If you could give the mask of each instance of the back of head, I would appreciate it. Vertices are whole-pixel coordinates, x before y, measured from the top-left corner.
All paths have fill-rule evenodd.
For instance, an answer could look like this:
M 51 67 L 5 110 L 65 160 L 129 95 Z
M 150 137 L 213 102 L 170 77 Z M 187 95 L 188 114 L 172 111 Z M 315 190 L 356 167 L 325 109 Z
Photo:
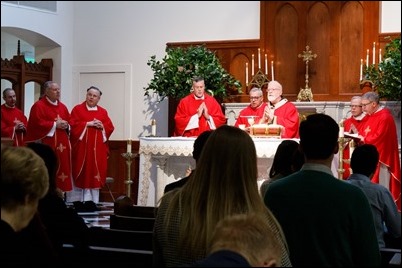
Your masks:
M 193 151 L 193 157 L 197 162 L 199 158 L 202 150 L 207 140 L 212 132 L 212 130 L 208 130 L 203 132 L 196 138 L 195 142 L 194 140 Z
M 221 250 L 230 250 L 238 253 L 247 259 L 249 263 L 252 267 L 272 266 L 279 266 L 281 263 L 281 252 L 279 243 L 266 219 L 260 215 L 255 213 L 250 213 L 248 214 L 237 214 L 226 217 L 219 221 L 214 231 L 209 252 L 212 253 Z
M 48 190 L 49 184 L 49 180 L 47 170 L 44 161 L 30 149 L 26 147 L 14 147 L 1 145 L 1 152 L 1 208 L 9 211 L 13 210 L 19 206 L 26 204 L 27 199 L 32 201 L 36 201 L 42 198 Z
M 38 155 L 43 159 L 47 168 L 49 179 L 49 191 L 51 192 L 55 190 L 56 190 L 56 176 L 58 165 L 58 159 L 56 154 L 52 148 L 48 145 L 47 144 L 31 142 L 32 143 L 27 143 L 27 147 L 31 149 Z
M 379 154 L 377 149 L 374 145 L 368 144 L 363 144 L 363 145 L 356 147 L 352 154 L 351 161 L 351 167 L 354 173 L 362 174 L 368 177 L 370 177 L 375 171 L 377 167 L 379 159 Z
M 284 176 L 286 176 L 294 172 L 292 164 L 293 164 L 293 158 L 292 156 L 298 151 L 299 143 L 293 140 L 283 140 L 279 145 L 276 151 L 271 168 L 269 174 L 270 178 L 272 178 L 277 175 L 280 174 Z
M 338 143 L 339 127 L 337 123 L 333 118 L 328 115 L 324 114 L 317 114 L 319 113 L 307 116 L 306 120 L 302 121 L 300 125 L 299 131 L 300 137 L 300 145 L 303 152 L 307 159 L 318 160 L 323 160 L 328 159 L 331 155 L 337 153 L 336 149 L 338 148 Z

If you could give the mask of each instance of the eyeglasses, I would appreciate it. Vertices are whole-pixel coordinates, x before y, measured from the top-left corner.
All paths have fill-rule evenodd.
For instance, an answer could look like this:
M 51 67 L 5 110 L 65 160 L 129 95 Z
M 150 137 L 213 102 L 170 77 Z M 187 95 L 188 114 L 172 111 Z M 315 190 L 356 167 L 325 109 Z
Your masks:
M 250 100 L 257 100 L 263 96 L 250 96 Z
M 360 107 L 361 109 L 362 105 L 350 105 L 351 108 L 356 108 Z
M 365 103 L 366 104 L 362 103 L 362 107 L 366 107 L 368 105 L 372 103 L 372 100 L 371 102 Z

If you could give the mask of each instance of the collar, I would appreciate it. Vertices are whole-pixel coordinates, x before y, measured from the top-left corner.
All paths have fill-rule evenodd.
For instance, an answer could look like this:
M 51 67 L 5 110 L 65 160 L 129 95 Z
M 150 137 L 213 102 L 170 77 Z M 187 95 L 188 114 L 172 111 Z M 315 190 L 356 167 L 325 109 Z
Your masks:
M 11 109 L 13 109 L 17 106 L 10 106 L 6 104 L 8 103 L 4 103 L 4 106 Z
M 97 111 L 98 109 L 97 105 L 93 107 L 89 107 L 86 103 L 87 110 L 90 111 Z
M 58 100 L 57 100 L 54 102 L 53 102 L 46 96 L 45 96 L 47 101 L 51 104 L 55 106 L 57 106 L 58 102 Z
M 280 108 L 282 106 L 288 102 L 289 101 L 285 98 L 284 98 L 279 101 L 279 102 L 274 105 L 275 104 L 269 103 L 271 104 L 271 108 L 276 109 Z
M 306 163 L 302 166 L 301 170 L 310 170 L 322 172 L 326 173 L 332 176 L 334 176 L 331 169 L 330 168 L 326 166 L 321 164 L 311 163 Z
M 368 177 L 362 174 L 354 173 L 352 173 L 347 180 L 361 181 L 370 182 L 371 182 L 371 179 Z
M 360 121 L 366 116 L 366 113 L 363 112 L 363 113 L 355 117 L 354 115 L 353 117 L 354 119 Z
M 201 97 L 197 97 L 194 93 L 193 95 L 196 100 L 204 100 L 205 98 L 205 94 Z

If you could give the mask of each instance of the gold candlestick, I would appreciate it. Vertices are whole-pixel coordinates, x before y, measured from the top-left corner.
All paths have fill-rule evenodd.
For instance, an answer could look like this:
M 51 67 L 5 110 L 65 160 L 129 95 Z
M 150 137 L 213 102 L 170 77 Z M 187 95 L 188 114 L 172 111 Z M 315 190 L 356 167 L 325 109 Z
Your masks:
M 309 61 L 313 61 L 312 60 L 317 57 L 317 54 L 312 54 L 312 50 L 310 50 L 310 48 L 307 44 L 306 49 L 303 53 L 298 55 L 299 58 L 303 58 L 303 62 L 304 60 L 306 65 L 305 82 L 305 88 L 303 89 L 301 88 L 296 101 L 313 101 L 313 96 L 312 91 L 308 84 L 309 84 Z
M 138 154 L 130 152 L 120 154 L 126 159 L 127 173 L 127 179 L 125 182 L 126 185 L 127 183 L 127 197 L 131 198 L 131 185 L 133 182 L 133 180 L 131 180 L 131 169 L 132 159 L 134 159 Z

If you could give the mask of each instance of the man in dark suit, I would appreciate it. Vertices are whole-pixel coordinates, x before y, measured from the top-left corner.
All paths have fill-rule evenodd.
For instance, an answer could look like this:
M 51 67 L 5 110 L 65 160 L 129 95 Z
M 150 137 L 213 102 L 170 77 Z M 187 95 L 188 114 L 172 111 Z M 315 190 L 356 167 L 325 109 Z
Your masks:
M 201 154 L 202 149 L 208 138 L 212 132 L 212 130 L 208 130 L 203 132 L 198 136 L 194 142 L 192 155 L 196 162 L 196 164 Z M 191 170 L 191 173 L 187 176 L 179 180 L 166 185 L 164 189 L 164 193 L 165 193 L 176 188 L 182 187 L 187 181 L 190 177 L 192 172 Z

